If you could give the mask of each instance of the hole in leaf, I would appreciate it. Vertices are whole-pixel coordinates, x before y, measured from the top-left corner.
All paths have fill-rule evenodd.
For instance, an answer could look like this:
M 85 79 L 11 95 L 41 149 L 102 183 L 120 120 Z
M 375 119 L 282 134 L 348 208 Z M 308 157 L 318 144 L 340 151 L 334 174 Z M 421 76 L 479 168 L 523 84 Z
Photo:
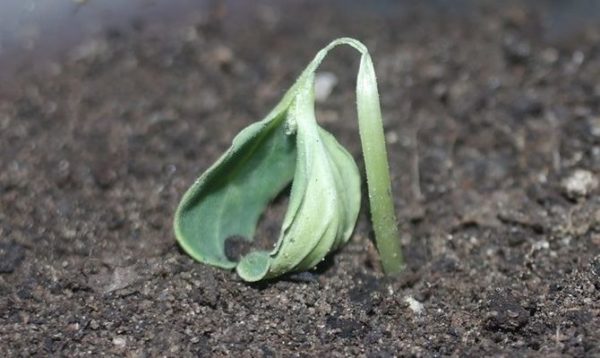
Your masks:
M 224 243 L 224 250 L 225 255 L 229 260 L 237 262 L 242 257 L 252 250 L 252 243 L 242 236 L 238 235 L 234 235 L 227 238 Z
M 258 222 L 255 236 L 253 241 L 249 241 L 245 237 L 238 235 L 229 236 L 225 241 L 225 255 L 229 260 L 237 262 L 244 256 L 252 251 L 258 250 L 271 251 L 278 240 L 284 217 L 288 206 L 291 189 L 291 183 L 279 193 L 269 204 L 261 216 Z

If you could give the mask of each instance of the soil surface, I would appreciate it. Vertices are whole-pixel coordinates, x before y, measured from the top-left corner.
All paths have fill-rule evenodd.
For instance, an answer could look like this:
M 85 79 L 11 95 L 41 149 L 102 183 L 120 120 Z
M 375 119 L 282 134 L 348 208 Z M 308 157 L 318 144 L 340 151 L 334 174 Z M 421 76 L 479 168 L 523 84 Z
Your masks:
M 3 356 L 167 356 L 298 357 L 487 356 L 600 356 L 600 200 L 597 174 L 600 168 L 600 28 L 587 27 L 558 38 L 549 34 L 544 9 L 497 2 L 456 11 L 449 7 L 428 8 L 382 2 L 368 9 L 355 5 L 344 11 L 315 2 L 249 7 L 245 21 L 218 2 L 191 25 L 173 25 L 167 33 L 147 35 L 143 22 L 135 21 L 130 32 L 110 29 L 103 36 L 90 39 L 38 72 L 23 67 L 13 81 L 2 84 L 0 111 L 0 349 Z M 231 272 L 199 264 L 178 249 L 172 231 L 172 215 L 184 191 L 229 145 L 236 132 L 267 113 L 319 48 L 340 35 L 358 37 L 369 47 L 378 72 L 396 205 L 408 267 L 399 279 L 385 279 L 379 267 L 365 207 L 350 243 L 313 272 L 294 275 L 272 282 L 249 286 Z M 322 70 L 334 73 L 338 81 L 331 95 L 318 106 L 318 118 L 361 162 L 355 110 L 354 84 L 359 56 L 347 49 L 338 49 L 325 60 Z M 277 207 L 265 219 L 263 231 L 277 233 Z

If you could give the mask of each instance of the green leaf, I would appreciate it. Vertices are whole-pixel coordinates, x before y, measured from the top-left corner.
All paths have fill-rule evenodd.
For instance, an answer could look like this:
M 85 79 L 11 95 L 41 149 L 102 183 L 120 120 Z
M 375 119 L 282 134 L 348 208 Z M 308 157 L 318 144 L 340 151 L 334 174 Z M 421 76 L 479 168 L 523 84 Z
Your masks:
M 230 149 L 194 183 L 184 196 L 175 216 L 175 233 L 180 244 L 188 254 L 199 261 L 223 268 L 237 267 L 238 274 L 246 281 L 257 281 L 295 271 L 304 271 L 312 268 L 332 250 L 336 249 L 348 240 L 353 230 L 360 206 L 360 177 L 354 159 L 334 138 L 317 124 L 314 111 L 313 76 L 312 72 L 290 90 L 295 96 L 286 96 L 268 117 L 244 129 L 236 136 Z M 271 200 L 293 179 L 289 204 L 278 240 L 272 252 L 254 251 L 241 258 L 238 264 L 225 256 L 225 241 L 230 237 L 242 237 L 252 242 L 259 217 Z
M 225 240 L 230 237 L 239 236 L 252 240 L 257 222 L 266 205 L 288 184 L 293 177 L 296 153 L 293 138 L 285 134 L 283 123 L 285 119 L 285 113 L 278 113 L 270 118 L 251 125 L 237 135 L 228 151 L 191 186 L 182 199 L 175 217 L 175 233 L 180 244 L 188 254 L 198 261 L 224 268 L 232 268 L 237 265 L 225 256 Z

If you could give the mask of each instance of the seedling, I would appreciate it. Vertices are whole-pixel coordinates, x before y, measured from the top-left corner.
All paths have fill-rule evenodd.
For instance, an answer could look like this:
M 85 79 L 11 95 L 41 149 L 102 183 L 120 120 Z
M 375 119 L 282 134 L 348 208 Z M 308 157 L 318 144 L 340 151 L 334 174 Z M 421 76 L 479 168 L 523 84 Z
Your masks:
M 314 268 L 329 252 L 338 248 L 348 241 L 353 231 L 359 211 L 361 196 L 359 171 L 353 158 L 336 140 L 332 135 L 318 125 L 315 117 L 314 82 L 315 71 L 331 49 L 342 44 L 351 46 L 361 54 L 361 58 L 356 87 L 359 130 L 365 163 L 372 221 L 377 245 L 384 271 L 390 275 L 398 273 L 404 268 L 392 198 L 388 165 L 375 72 L 369 53 L 363 44 L 352 38 L 339 38 L 320 51 L 266 118 L 243 129 L 234 139 L 232 145 L 222 157 L 197 179 L 184 195 L 175 214 L 174 227 L 177 241 L 189 255 L 200 262 L 228 269 L 235 269 L 242 279 L 252 282 L 276 277 L 289 272 L 300 272 Z M 233 237 L 241 237 L 248 241 L 253 240 L 260 215 L 268 204 L 292 181 L 289 203 L 278 239 L 271 251 L 259 250 L 251 251 L 236 261 L 229 259 L 225 252 L 225 241 Z

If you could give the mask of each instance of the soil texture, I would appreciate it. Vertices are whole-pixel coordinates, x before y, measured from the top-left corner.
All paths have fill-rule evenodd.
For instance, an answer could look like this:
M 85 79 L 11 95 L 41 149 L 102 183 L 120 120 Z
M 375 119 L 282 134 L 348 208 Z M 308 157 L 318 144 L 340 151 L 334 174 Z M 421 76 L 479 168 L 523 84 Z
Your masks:
M 188 24 L 173 24 L 166 33 L 147 35 L 144 23 L 136 19 L 131 31 L 108 29 L 103 36 L 87 40 L 38 72 L 24 66 L 0 90 L 0 353 L 4 356 L 154 356 L 253 357 L 534 356 L 600 356 L 600 200 L 597 176 L 600 166 L 600 27 L 587 27 L 561 37 L 549 36 L 543 8 L 508 2 L 484 2 L 455 12 L 449 5 L 432 8 L 406 2 L 373 2 L 373 6 L 353 5 L 342 11 L 338 3 L 289 1 L 242 7 L 245 18 L 219 2 Z M 385 279 L 379 267 L 366 207 L 361 214 L 352 241 L 315 270 L 252 286 L 243 282 L 234 273 L 199 264 L 178 249 L 172 231 L 172 215 L 185 189 L 228 148 L 237 131 L 265 116 L 318 50 L 337 36 L 356 36 L 369 47 L 378 73 L 395 200 L 408 267 L 398 279 Z M 333 51 L 321 69 L 334 74 L 338 84 L 318 107 L 318 119 L 357 158 L 362 171 L 354 95 L 358 56 L 348 48 Z M 265 217 L 262 232 L 277 235 L 282 205 Z

